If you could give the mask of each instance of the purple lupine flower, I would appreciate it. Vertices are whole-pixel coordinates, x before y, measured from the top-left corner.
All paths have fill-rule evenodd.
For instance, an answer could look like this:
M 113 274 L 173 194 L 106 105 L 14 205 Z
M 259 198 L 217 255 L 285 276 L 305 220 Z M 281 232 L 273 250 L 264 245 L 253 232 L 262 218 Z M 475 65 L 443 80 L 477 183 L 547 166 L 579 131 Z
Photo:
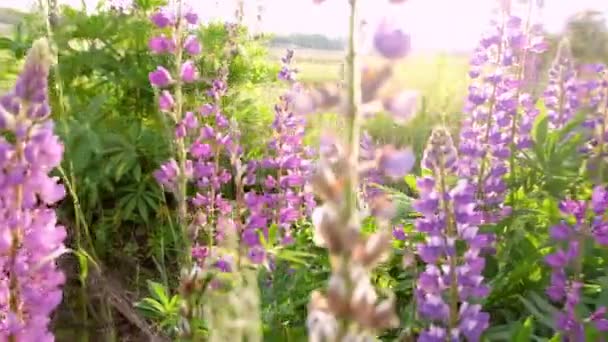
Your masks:
M 198 71 L 193 61 L 187 61 L 182 64 L 180 74 L 181 79 L 186 83 L 191 83 L 197 80 L 198 76 Z
M 379 168 L 386 176 L 395 179 L 403 178 L 412 168 L 415 162 L 415 156 L 411 149 L 397 150 L 391 146 L 385 146 L 381 151 L 379 162 Z
M 437 128 L 433 132 L 424 153 L 422 166 L 432 171 L 432 175 L 418 179 L 420 198 L 416 200 L 413 207 L 423 215 L 415 224 L 416 230 L 426 235 L 426 241 L 418 246 L 418 255 L 427 265 L 425 271 L 420 274 L 415 292 L 419 315 L 433 323 L 420 336 L 421 340 L 432 341 L 450 334 L 456 340 L 465 337 L 471 341 L 478 341 L 483 331 L 489 327 L 489 314 L 480 311 L 480 307 L 470 303 L 488 295 L 489 289 L 483 282 L 482 274 L 484 262 L 483 253 L 490 248 L 494 237 L 479 233 L 477 226 L 481 221 L 479 215 L 475 210 L 475 188 L 465 180 L 460 180 L 453 189 L 448 188 L 449 177 L 455 175 L 458 163 L 456 150 L 448 131 L 443 128 Z M 466 251 L 459 256 L 455 245 L 458 240 L 467 245 Z M 453 310 L 460 306 L 460 311 Z M 446 322 L 453 324 L 446 327 Z
M 193 56 L 198 55 L 200 54 L 202 50 L 201 45 L 198 39 L 195 35 L 190 35 L 185 39 L 184 46 L 184 50 L 189 54 Z
M 523 90 L 525 73 L 521 72 L 527 58 L 543 51 L 545 45 L 536 33 L 525 32 L 521 18 L 508 11 L 504 14 L 481 40 L 470 61 L 471 67 L 469 74 L 472 79 L 464 111 L 468 114 L 462 125 L 459 150 L 460 159 L 458 176 L 466 179 L 476 188 L 477 210 L 484 214 L 483 223 L 494 223 L 510 213 L 510 208 L 504 205 L 507 187 L 504 178 L 508 171 L 507 161 L 513 152 L 531 145 L 530 133 L 534 120 L 538 113 L 533 98 Z M 518 112 L 520 105 L 523 110 L 523 116 Z
M 166 90 L 163 90 L 160 95 L 159 98 L 159 109 L 164 112 L 171 112 L 173 109 L 174 103 L 175 105 L 174 100 L 170 92 Z
M 154 71 L 149 73 L 149 80 L 152 86 L 162 88 L 168 86 L 172 81 L 171 75 L 169 71 L 165 68 L 161 66 L 160 66 Z
M 281 58 L 282 66 L 278 76 L 280 80 L 291 82 L 296 82 L 297 69 L 294 69 L 291 65 L 292 60 L 294 55 L 294 50 L 287 50 L 286 56 Z
M 151 15 L 150 20 L 159 28 L 165 28 L 169 26 L 174 24 L 175 19 L 173 15 L 169 13 L 166 9 L 161 9 Z
M 0 281 L 3 303 L 0 309 L 0 335 L 4 340 L 11 339 L 18 341 L 51 341 L 55 338 L 48 328 L 51 314 L 62 300 L 62 286 L 65 281 L 64 275 L 57 267 L 55 259 L 66 250 L 63 244 L 66 234 L 65 228 L 59 225 L 53 206 L 65 196 L 65 190 L 56 177 L 50 177 L 49 173 L 60 164 L 64 147 L 53 131 L 53 123 L 48 118 L 50 111 L 47 101 L 47 79 L 51 62 L 48 42 L 44 39 L 35 41 L 28 55 L 22 72 L 19 76 L 12 91 L 0 98 L 0 121 L 4 122 L 3 128 L 14 134 L 14 139 L 7 140 L 0 135 L 0 248 L 2 277 Z M 43 116 L 37 115 L 39 108 L 46 108 Z
M 569 42 L 565 39 L 560 42 L 555 59 L 549 71 L 549 81 L 546 89 L 544 93 L 544 101 L 548 114 L 551 127 L 557 129 L 561 128 L 573 118 L 580 105 L 577 95 L 578 91 L 577 77 Z
M 246 172 L 246 181 L 250 184 L 255 182 L 256 173 L 260 171 L 270 172 L 262 182 L 264 193 L 257 194 L 252 191 L 247 194 L 249 214 L 247 225 L 250 229 L 265 229 L 269 225 L 275 224 L 280 230 L 276 240 L 268 243 L 291 243 L 293 239 L 290 232 L 293 225 L 303 217 L 310 214 L 314 205 L 314 197 L 305 184 L 310 171 L 310 162 L 303 143 L 305 122 L 303 118 L 292 111 L 293 104 L 292 99 L 287 93 L 280 97 L 279 102 L 274 108 L 275 116 L 272 125 L 273 134 L 267 146 L 269 153 L 268 157 L 248 164 Z M 292 92 L 298 87 L 295 83 L 297 70 L 292 67 L 293 51 L 288 50 L 286 56 L 282 58 L 283 65 L 279 73 L 278 78 L 290 83 Z
M 148 47 L 153 53 L 158 54 L 173 53 L 175 49 L 175 42 L 171 39 L 162 34 L 158 36 L 153 37 L 149 40 Z
M 550 229 L 550 236 L 558 245 L 554 252 L 546 255 L 545 262 L 551 269 L 550 283 L 546 290 L 547 294 L 552 301 L 558 303 L 563 303 L 563 309 L 555 316 L 556 328 L 572 341 L 584 341 L 584 323 L 589 321 L 594 322 L 599 331 L 608 331 L 608 326 L 605 326 L 605 308 L 600 307 L 587 318 L 580 317 L 577 308 L 580 304 L 581 290 L 583 285 L 575 275 L 581 272 L 583 253 L 581 243 L 589 240 L 603 246 L 608 245 L 606 237 L 607 228 L 603 218 L 608 210 L 608 202 L 606 198 L 606 188 L 602 186 L 596 186 L 593 191 L 591 201 L 566 200 L 559 204 L 562 215 L 572 218 L 571 223 L 561 222 Z M 570 268 L 575 273 L 569 274 Z
M 397 59 L 405 57 L 411 50 L 411 37 L 401 29 L 395 26 L 395 24 L 386 19 L 383 19 L 378 26 L 374 35 L 374 45 L 377 51 L 384 57 L 390 59 Z
M 193 11 L 194 10 L 188 9 L 190 10 L 187 10 L 184 16 L 184 17 L 189 24 L 194 25 L 198 24 L 199 19 L 198 14 Z

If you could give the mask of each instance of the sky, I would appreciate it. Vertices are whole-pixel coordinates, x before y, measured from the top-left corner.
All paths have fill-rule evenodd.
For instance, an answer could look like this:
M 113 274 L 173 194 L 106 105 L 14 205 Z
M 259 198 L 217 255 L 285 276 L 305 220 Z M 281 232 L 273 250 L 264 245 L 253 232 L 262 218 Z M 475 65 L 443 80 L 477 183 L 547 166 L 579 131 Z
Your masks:
M 390 5 L 387 0 L 360 0 L 362 4 L 362 13 L 371 28 L 382 18 L 387 16 L 411 34 L 413 49 L 418 50 L 452 50 L 469 49 L 474 46 L 479 37 L 487 26 L 495 0 L 409 0 L 400 5 Z M 346 0 L 327 0 L 321 5 L 314 5 L 312 0 L 245 0 L 246 22 L 259 30 L 281 34 L 297 32 L 306 33 L 321 33 L 330 36 L 344 36 L 347 28 L 348 10 Z M 568 17 L 574 13 L 588 9 L 598 10 L 608 15 L 608 0 L 544 0 L 545 3 L 541 19 L 548 31 L 557 32 L 562 29 Z M 189 0 L 203 20 L 232 18 L 235 7 L 235 0 Z M 28 9 L 38 0 L 0 0 L 0 7 L 9 7 Z M 258 25 L 255 19 L 257 3 L 262 3 L 264 8 L 262 25 Z M 59 0 L 59 3 L 79 6 L 83 0 Z M 99 0 L 84 0 L 89 8 L 94 8 Z

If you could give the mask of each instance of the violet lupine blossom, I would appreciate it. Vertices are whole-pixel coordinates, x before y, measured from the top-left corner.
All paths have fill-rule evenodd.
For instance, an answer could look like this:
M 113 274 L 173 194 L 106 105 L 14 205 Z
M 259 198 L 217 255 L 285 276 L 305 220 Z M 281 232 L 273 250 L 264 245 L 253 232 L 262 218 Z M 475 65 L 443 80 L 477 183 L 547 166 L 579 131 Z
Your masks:
M 12 133 L 15 139 L 7 140 L 0 135 L 0 247 L 0 270 L 0 341 L 7 341 L 10 337 L 17 341 L 54 341 L 54 336 L 48 329 L 50 316 L 62 300 L 62 286 L 65 280 L 63 273 L 58 269 L 55 260 L 65 249 L 63 242 L 66 236 L 65 228 L 59 225 L 53 206 L 65 196 L 65 191 L 58 178 L 49 176 L 50 171 L 61 164 L 63 145 L 53 131 L 47 94 L 47 79 L 51 62 L 48 43 L 43 38 L 34 43 L 29 53 L 23 70 L 12 91 L 0 98 L 0 130 Z
M 389 21 L 388 19 L 384 18 L 378 26 L 373 39 L 376 50 L 384 57 L 388 59 L 399 59 L 408 55 L 411 49 L 411 40 L 410 35 L 406 33 L 401 29 L 396 26 L 394 22 Z
M 176 125 L 175 136 L 177 140 L 183 140 L 188 130 L 195 130 L 198 126 L 198 120 L 192 112 L 180 113 L 176 112 L 177 108 L 174 96 L 174 90 L 167 89 L 176 83 L 175 79 L 185 83 L 195 82 L 198 77 L 198 72 L 192 61 L 188 60 L 182 63 L 179 69 L 170 71 L 167 67 L 159 66 L 153 71 L 149 73 L 149 81 L 153 87 L 161 89 L 158 99 L 159 109 L 169 115 Z M 181 55 L 180 51 L 184 50 L 192 55 L 200 52 L 200 45 L 195 36 L 189 35 L 185 32 L 177 38 L 176 16 L 175 9 L 167 6 L 160 9 L 150 16 L 150 20 L 159 28 L 168 31 L 151 38 L 148 45 L 151 51 L 156 54 L 172 54 Z M 172 159 L 164 164 L 154 174 L 157 181 L 169 190 L 178 194 L 185 191 L 179 181 L 180 177 L 191 178 L 193 170 L 192 161 L 183 161 Z M 182 18 L 187 22 L 191 22 L 188 18 L 195 15 L 190 9 L 182 10 Z M 185 163 L 180 167 L 181 162 Z M 184 175 L 180 175 L 183 171 Z
M 220 107 L 221 100 L 226 94 L 227 88 L 224 76 L 221 76 L 213 82 L 211 89 L 208 92 L 209 97 L 213 99 L 213 102 L 202 106 L 199 113 L 205 122 L 201 127 L 198 135 L 190 147 L 189 155 L 193 161 L 193 180 L 196 186 L 197 192 L 191 200 L 197 211 L 201 216 L 201 221 L 199 225 L 210 228 L 215 227 L 215 232 L 208 231 L 216 242 L 221 242 L 226 234 L 217 223 L 220 218 L 229 218 L 233 209 L 228 199 L 224 198 L 221 192 L 221 188 L 232 181 L 232 173 L 219 162 L 222 157 L 230 157 L 236 146 L 230 130 L 230 124 Z
M 544 102 L 547 109 L 550 125 L 551 128 L 558 129 L 563 128 L 574 116 L 580 105 L 577 94 L 578 93 L 577 84 L 577 77 L 573 59 L 568 40 L 564 39 L 560 43 L 555 59 L 549 71 L 549 79 L 547 87 L 544 93 Z
M 464 111 L 469 115 L 463 122 L 459 148 L 460 156 L 459 175 L 476 187 L 477 207 L 484 214 L 483 223 L 493 223 L 510 213 L 510 207 L 503 206 L 507 189 L 503 176 L 508 172 L 507 161 L 510 156 L 512 142 L 518 148 L 530 147 L 531 141 L 529 136 L 534 118 L 538 114 L 531 96 L 522 92 L 523 84 L 521 72 L 524 56 L 541 53 L 546 49 L 546 43 L 539 37 L 528 35 L 523 27 L 521 18 L 513 14 L 503 13 L 501 19 L 495 23 L 487 35 L 482 38 L 471 60 L 471 69 L 469 74 L 473 81 L 469 88 L 469 93 Z M 523 109 L 523 116 L 519 117 L 518 111 L 520 104 Z
M 605 222 L 604 217 L 608 209 L 608 192 L 604 186 L 596 186 L 593 191 L 591 201 L 565 200 L 560 205 L 560 210 L 564 216 L 572 217 L 574 224 L 569 224 L 564 221 L 552 227 L 550 231 L 551 238 L 560 245 L 554 252 L 546 256 L 545 261 L 552 271 L 549 285 L 546 292 L 552 302 L 563 303 L 563 308 L 555 318 L 556 329 L 563 333 L 566 341 L 572 342 L 585 341 L 584 326 L 586 322 L 593 324 L 600 331 L 608 331 L 608 319 L 606 319 L 606 307 L 600 307 L 587 318 L 582 318 L 577 315 L 577 308 L 581 303 L 581 290 L 583 283 L 579 276 L 582 271 L 582 261 L 584 248 L 583 244 L 590 240 L 602 246 L 608 246 L 608 222 Z
M 151 15 L 150 20 L 160 29 L 167 31 L 151 38 L 148 43 L 149 49 L 156 54 L 175 54 L 179 51 L 185 51 L 188 55 L 193 56 L 200 54 L 201 50 L 200 43 L 195 35 L 191 35 L 187 34 L 187 30 L 179 30 L 183 33 L 179 38 L 176 35 L 178 31 L 176 25 L 177 14 L 175 9 L 167 6 L 158 10 L 158 11 Z M 187 83 L 191 83 L 197 80 L 199 75 L 194 62 L 191 60 L 182 61 L 179 70 L 169 71 L 165 66 L 158 66 L 157 69 L 149 74 L 149 79 L 152 86 L 159 88 L 165 88 L 174 83 L 173 78 L 177 78 L 182 82 Z M 184 23 L 196 24 L 198 20 L 198 16 L 191 10 L 186 8 L 182 10 L 181 15 Z
M 521 20 L 511 19 L 508 32 L 510 53 L 514 55 L 514 59 L 513 64 L 516 66 L 518 75 L 512 87 L 517 93 L 516 97 L 521 110 L 521 114 L 515 109 L 511 116 L 511 128 L 509 134 L 510 144 L 512 148 L 512 153 L 517 153 L 518 150 L 526 149 L 532 147 L 532 141 L 531 134 L 534 122 L 540 112 L 536 105 L 536 99 L 532 94 L 529 84 L 535 80 L 538 76 L 538 63 L 541 59 L 541 55 L 548 50 L 548 44 L 543 35 L 542 26 L 538 24 L 523 23 Z
M 282 244 L 289 244 L 293 242 L 290 230 L 295 223 L 303 217 L 309 216 L 315 203 L 313 194 L 306 185 L 310 170 L 310 152 L 303 144 L 305 121 L 303 117 L 293 112 L 292 108 L 293 94 L 299 88 L 295 82 L 297 70 L 291 67 L 291 61 L 293 57 L 293 51 L 288 50 L 286 56 L 282 58 L 283 65 L 279 73 L 278 78 L 290 83 L 291 89 L 282 96 L 279 102 L 275 107 L 275 117 L 272 125 L 273 135 L 268 145 L 269 156 L 259 161 L 250 162 L 247 171 L 247 181 L 250 185 L 256 181 L 256 171 L 263 170 L 267 173 L 266 178 L 261 179 L 263 193 L 258 193 L 251 191 L 244 196 L 250 213 L 243 234 L 243 239 L 249 247 L 256 251 L 257 261 L 262 261 L 259 235 L 261 231 L 268 239 L 268 227 L 275 223 L 279 229 L 279 235 L 280 241 L 268 241 L 272 244 L 278 242 Z
M 482 272 L 485 262 L 482 253 L 490 248 L 493 241 L 493 235 L 479 233 L 480 214 L 475 211 L 475 188 L 465 180 L 460 180 L 452 189 L 448 184 L 449 177 L 457 171 L 457 151 L 447 130 L 440 128 L 434 130 L 424 153 L 422 166 L 432 171 L 432 175 L 418 179 L 420 197 L 414 204 L 414 208 L 424 216 L 414 223 L 417 230 L 426 235 L 426 241 L 418 246 L 418 255 L 427 264 L 425 271 L 420 274 L 415 291 L 418 311 L 421 317 L 431 323 L 428 329 L 419 335 L 419 341 L 445 341 L 446 336 L 451 336 L 454 341 L 463 337 L 470 341 L 479 341 L 481 335 L 489 325 L 489 314 L 481 311 L 481 306 L 474 303 L 488 295 L 490 289 L 483 282 Z M 456 242 L 466 243 L 465 251 L 460 255 L 456 248 Z

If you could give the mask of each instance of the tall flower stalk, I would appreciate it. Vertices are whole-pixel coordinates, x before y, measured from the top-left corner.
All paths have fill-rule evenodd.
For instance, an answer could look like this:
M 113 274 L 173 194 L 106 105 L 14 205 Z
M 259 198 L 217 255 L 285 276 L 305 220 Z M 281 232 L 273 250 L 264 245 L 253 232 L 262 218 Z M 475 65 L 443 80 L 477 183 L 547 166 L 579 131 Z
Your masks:
M 346 124 L 346 138 L 343 144 L 335 144 L 336 156 L 332 160 L 324 158 L 323 153 L 312 177 L 313 187 L 324 203 L 313 212 L 313 221 L 317 243 L 329 250 L 332 271 L 326 293 L 318 291 L 313 292 L 310 300 L 307 324 L 311 341 L 346 341 L 373 338 L 379 330 L 396 326 L 399 322 L 394 310 L 394 299 L 390 296 L 380 301 L 370 279 L 370 272 L 383 258 L 390 249 L 391 234 L 388 230 L 388 221 L 379 222 L 379 231 L 367 237 L 363 236 L 360 231 L 361 219 L 357 202 L 357 194 L 359 190 L 359 178 L 362 171 L 359 158 L 361 122 L 361 84 L 357 51 L 359 16 L 358 0 L 349 0 L 350 9 L 349 36 L 347 59 L 348 73 Z M 375 165 L 389 174 L 398 177 L 402 176 L 412 167 L 413 157 L 410 151 L 396 151 L 388 146 L 376 152 Z
M 521 149 L 531 148 L 532 144 L 531 134 L 533 123 L 540 111 L 536 108 L 535 98 L 528 91 L 526 85 L 527 78 L 531 78 L 531 71 L 527 69 L 536 67 L 533 63 L 547 48 L 547 44 L 544 40 L 540 32 L 541 28 L 540 24 L 533 24 L 533 15 L 534 9 L 540 10 L 540 6 L 538 6 L 536 1 L 531 0 L 527 2 L 527 14 L 524 22 L 519 21 L 515 21 L 511 28 L 510 40 L 513 53 L 515 57 L 516 71 L 517 76 L 516 81 L 516 93 L 515 97 L 518 107 L 513 111 L 511 119 L 511 127 L 509 133 L 509 145 L 510 149 L 509 166 L 510 182 L 514 186 L 516 178 L 516 157 Z M 511 191 L 511 197 L 510 201 L 511 207 L 515 207 L 515 191 Z
M 43 38 L 34 43 L 27 57 L 24 68 L 12 91 L 0 98 L 0 132 L 7 133 L 0 136 L 0 237 L 0 248 L 2 275 L 0 279 L 0 287 L 2 294 L 0 301 L 0 336 L 2 340 L 15 341 L 51 341 L 55 338 L 48 330 L 51 314 L 63 299 L 61 287 L 65 280 L 63 273 L 57 269 L 55 259 L 66 250 L 63 244 L 66 234 L 65 227 L 58 225 L 53 205 L 65 197 L 65 190 L 56 177 L 49 176 L 50 171 L 59 166 L 63 153 L 63 146 L 54 132 L 48 101 L 47 81 L 51 60 L 48 42 Z
M 483 223 L 494 223 L 512 211 L 510 207 L 505 206 L 505 197 L 507 190 L 505 175 L 510 172 L 511 180 L 515 179 L 515 157 L 518 149 L 531 147 L 530 134 L 534 120 L 538 112 L 535 106 L 535 100 L 525 90 L 528 60 L 545 51 L 547 47 L 539 32 L 539 26 L 531 25 L 532 1 L 528 2 L 528 17 L 525 21 L 515 13 L 509 1 L 502 1 L 498 19 L 493 23 L 490 31 L 481 40 L 471 60 L 471 69 L 469 74 L 473 81 L 469 89 L 465 110 L 468 115 L 463 124 L 459 146 L 460 156 L 459 176 L 469 180 L 476 188 L 478 210 L 483 213 Z
M 149 73 L 149 79 L 152 86 L 160 90 L 159 99 L 159 109 L 168 114 L 175 125 L 179 125 L 184 120 L 184 98 L 182 88 L 183 84 L 195 82 L 198 78 L 198 73 L 192 60 L 183 61 L 186 56 L 194 56 L 200 53 L 200 45 L 195 36 L 187 34 L 187 24 L 196 25 L 199 19 L 195 13 L 183 10 L 182 0 L 178 0 L 175 7 L 166 7 L 159 10 L 152 15 L 150 19 L 159 29 L 167 31 L 150 39 L 149 46 L 152 52 L 158 54 L 172 54 L 174 65 L 167 68 L 160 66 L 154 71 Z M 175 174 L 165 174 L 164 179 L 158 179 L 165 185 L 170 184 L 170 189 L 175 195 L 177 201 L 179 225 L 183 231 L 183 239 L 186 246 L 186 252 L 183 256 L 186 260 L 190 260 L 190 240 L 187 233 L 188 222 L 187 203 L 187 187 L 189 168 L 187 161 L 185 136 L 178 134 L 175 139 L 176 160 L 162 168 Z M 164 178 L 161 173 L 157 173 L 157 178 Z M 170 169 L 175 166 L 175 170 Z
M 292 226 L 304 217 L 309 217 L 315 204 L 313 193 L 308 190 L 307 182 L 311 167 L 310 150 L 304 146 L 305 124 L 305 118 L 293 111 L 293 101 L 299 90 L 299 85 L 296 81 L 297 70 L 291 66 L 294 51 L 288 50 L 286 55 L 282 59 L 283 65 L 278 75 L 279 79 L 288 83 L 290 87 L 280 98 L 274 109 L 275 114 L 272 126 L 272 136 L 268 145 L 268 156 L 260 160 L 253 160 L 248 163 L 246 181 L 248 185 L 253 185 L 257 182 L 261 183 L 262 193 L 251 190 L 245 195 L 246 203 L 249 213 L 243 235 L 243 240 L 250 248 L 250 259 L 259 264 L 267 259 L 259 237 L 261 233 L 265 240 L 269 238 L 269 227 L 274 226 L 278 231 L 279 241 L 267 241 L 270 246 L 278 242 L 283 245 L 287 245 L 293 242 L 291 230 Z M 264 179 L 258 181 L 257 176 L 260 170 L 268 174 Z
M 432 172 L 432 176 L 422 177 L 417 182 L 422 196 L 414 203 L 414 208 L 423 215 L 415 224 L 418 231 L 426 235 L 426 241 L 418 246 L 418 255 L 427 264 L 425 271 L 421 273 L 417 281 L 415 293 L 418 312 L 420 316 L 430 322 L 429 328 L 420 334 L 419 341 L 434 341 L 457 340 L 463 337 L 470 341 L 479 341 L 481 334 L 489 325 L 489 315 L 481 310 L 481 306 L 475 302 L 489 294 L 489 289 L 483 282 L 482 272 L 485 262 L 482 253 L 490 248 L 493 239 L 491 235 L 479 233 L 480 214 L 475 211 L 475 187 L 465 180 L 460 180 L 454 188 L 448 183 L 457 170 L 457 153 L 448 131 L 443 128 L 433 130 L 421 164 Z M 456 246 L 463 242 L 466 246 L 464 253 Z
M 557 53 L 549 71 L 549 81 L 546 89 L 544 93 L 544 102 L 547 109 L 550 125 L 552 128 L 557 129 L 563 128 L 573 118 L 580 106 L 578 96 L 578 91 L 577 77 L 569 41 L 565 37 L 559 44 Z
M 511 122 L 511 117 L 517 107 L 516 92 L 511 81 L 513 58 L 509 52 L 508 30 L 510 25 L 518 24 L 518 18 L 511 18 L 507 10 L 503 8 L 500 12 L 500 19 L 495 22 L 487 35 L 483 37 L 471 60 L 472 67 L 469 74 L 473 81 L 469 89 L 465 110 L 468 116 L 463 123 L 460 142 L 460 162 L 459 175 L 475 186 L 479 210 L 484 213 L 484 222 L 492 223 L 501 218 L 508 211 L 503 206 L 506 187 L 503 177 L 507 172 L 506 159 L 509 155 L 508 137 L 504 132 Z

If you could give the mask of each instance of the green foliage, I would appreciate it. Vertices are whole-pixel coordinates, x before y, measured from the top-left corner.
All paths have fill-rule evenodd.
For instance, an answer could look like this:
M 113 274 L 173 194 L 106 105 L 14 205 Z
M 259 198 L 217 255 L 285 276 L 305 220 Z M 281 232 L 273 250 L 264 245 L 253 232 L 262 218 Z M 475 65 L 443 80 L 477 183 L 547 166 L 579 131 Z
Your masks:
M 152 281 L 148 281 L 147 285 L 150 296 L 143 299 L 135 304 L 135 307 L 143 313 L 145 317 L 152 320 L 157 323 L 160 330 L 170 332 L 177 326 L 180 300 L 178 296 L 175 295 L 171 296 L 170 291 L 161 284 Z

